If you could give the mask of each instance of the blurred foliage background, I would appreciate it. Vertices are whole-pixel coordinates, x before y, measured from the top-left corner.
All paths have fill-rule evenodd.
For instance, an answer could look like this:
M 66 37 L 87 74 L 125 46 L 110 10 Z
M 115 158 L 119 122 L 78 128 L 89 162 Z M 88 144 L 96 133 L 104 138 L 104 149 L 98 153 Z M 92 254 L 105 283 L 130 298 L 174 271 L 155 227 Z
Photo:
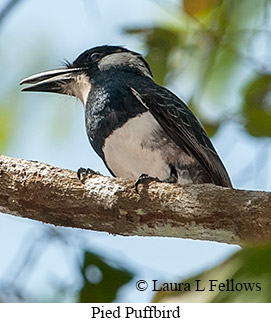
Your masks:
M 30 10 L 26 0 L 0 0 L 0 65 L 1 69 L 0 88 L 0 153 L 58 164 L 59 166 L 74 168 L 87 165 L 106 174 L 106 170 L 90 163 L 89 149 L 85 137 L 74 135 L 79 131 L 75 124 L 83 122 L 82 109 L 74 109 L 74 100 L 67 98 L 47 97 L 43 102 L 43 95 L 21 96 L 18 84 L 19 80 L 33 73 L 58 66 L 66 51 L 73 60 L 84 49 L 104 43 L 121 44 L 143 53 L 150 65 L 157 83 L 168 87 L 184 99 L 199 118 L 208 133 L 212 137 L 236 187 L 240 188 L 270 190 L 271 180 L 270 168 L 271 104 L 271 0 L 197 0 L 139 1 L 130 9 L 121 1 L 117 1 L 114 8 L 110 7 L 110 20 L 105 13 L 109 1 L 79 1 L 74 13 L 65 20 L 65 13 L 61 14 L 61 4 L 57 6 L 50 2 L 39 10 L 37 5 Z M 139 274 L 132 262 L 124 265 L 123 257 L 106 254 L 105 250 L 93 247 L 86 234 L 75 230 L 59 229 L 39 224 L 32 225 L 31 221 L 18 219 L 12 220 L 12 229 L 6 230 L 6 221 L 0 222 L 1 243 L 7 247 L 0 255 L 1 272 L 0 297 L 1 301 L 66 301 L 99 302 L 151 300 L 154 296 L 154 301 L 186 301 L 185 296 L 191 301 L 270 301 L 271 274 L 270 257 L 270 247 L 251 248 L 239 251 L 219 267 L 212 269 L 201 275 L 202 279 L 227 279 L 261 281 L 264 287 L 260 293 L 235 293 L 203 295 L 170 295 L 163 293 L 132 296 L 135 292 L 134 283 Z M 199 273 L 223 258 L 219 257 L 208 265 L 196 266 L 197 260 L 190 258 L 195 269 L 186 272 L 176 269 L 180 276 L 162 275 L 149 270 L 148 279 L 155 279 L 157 275 L 164 281 L 175 277 L 177 281 Z M 59 247 L 73 278 L 67 279 L 58 263 L 59 256 L 41 259 L 53 245 Z M 39 292 L 42 276 L 40 268 L 46 267 L 46 260 L 51 266 L 59 267 L 58 276 L 54 273 L 44 284 L 50 285 L 50 292 Z M 136 237 L 137 241 L 132 247 L 127 243 L 132 259 L 136 261 L 136 247 L 144 249 L 145 240 Z M 178 255 L 183 256 L 180 244 L 171 243 L 170 248 Z M 69 154 L 81 156 L 82 164 L 72 161 Z M 166 239 L 158 239 L 151 242 L 167 245 Z M 66 7 L 75 6 L 75 1 L 64 2 Z M 223 245 L 212 244 L 212 248 L 223 250 Z M 36 283 L 27 288 L 27 281 L 32 279 Z M 196 242 L 199 252 L 205 242 Z M 229 248 L 226 255 L 233 253 L 237 248 Z M 12 239 L 18 230 L 20 240 Z M 40 26 L 34 34 L 33 28 L 38 22 Z M 106 238 L 100 233 L 98 242 Z M 167 267 L 175 267 L 174 259 Z M 100 31 L 99 19 L 104 25 Z M 178 243 L 186 244 L 180 238 Z M 114 32 L 108 32 L 114 26 Z M 81 141 L 86 141 L 83 147 Z

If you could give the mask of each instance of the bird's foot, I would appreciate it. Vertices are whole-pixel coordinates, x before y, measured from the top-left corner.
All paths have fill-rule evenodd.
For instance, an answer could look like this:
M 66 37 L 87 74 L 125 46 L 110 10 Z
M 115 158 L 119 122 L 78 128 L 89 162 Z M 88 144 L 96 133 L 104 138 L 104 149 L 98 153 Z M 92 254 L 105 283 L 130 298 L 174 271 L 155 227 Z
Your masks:
M 160 180 L 156 177 L 152 177 L 147 174 L 141 174 L 138 178 L 135 184 L 135 191 L 138 192 L 138 185 L 141 184 L 147 184 L 153 181 L 157 182 L 161 182 L 161 180 Z
M 172 175 L 171 176 L 163 182 L 171 184 L 176 184 L 178 179 L 176 176 Z
M 98 174 L 89 168 L 85 168 L 81 167 L 77 170 L 77 176 L 79 180 L 80 180 L 83 184 L 89 175 L 91 176 L 95 174 Z

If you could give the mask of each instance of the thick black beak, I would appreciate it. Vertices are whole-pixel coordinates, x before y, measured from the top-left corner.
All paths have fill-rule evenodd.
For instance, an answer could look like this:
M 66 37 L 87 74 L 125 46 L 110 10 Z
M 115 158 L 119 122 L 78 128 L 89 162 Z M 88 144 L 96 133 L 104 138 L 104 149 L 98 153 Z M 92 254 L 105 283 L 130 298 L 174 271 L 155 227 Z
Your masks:
M 34 84 L 21 90 L 23 91 L 28 91 L 51 92 L 64 94 L 67 94 L 65 90 L 69 85 L 75 81 L 76 77 L 84 72 L 84 68 L 65 68 L 61 69 L 57 69 L 44 72 L 34 75 L 24 79 L 20 83 L 20 85 L 27 84 Z

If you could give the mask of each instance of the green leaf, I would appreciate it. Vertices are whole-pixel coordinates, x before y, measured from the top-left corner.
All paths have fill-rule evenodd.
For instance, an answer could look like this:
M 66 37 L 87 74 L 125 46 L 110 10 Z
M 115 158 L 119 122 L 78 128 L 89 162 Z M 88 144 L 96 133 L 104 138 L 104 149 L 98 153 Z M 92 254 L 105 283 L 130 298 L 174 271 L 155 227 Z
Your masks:
M 271 136 L 271 75 L 269 74 L 257 76 L 254 80 L 249 82 L 244 92 L 243 114 L 245 118 L 245 127 L 248 132 L 253 136 Z
M 188 279 L 182 282 L 190 285 L 190 291 L 161 291 L 157 293 L 153 301 L 156 302 L 240 302 L 271 302 L 271 245 L 266 245 L 253 248 L 247 248 L 236 253 L 225 262 L 218 266 L 201 274 Z M 205 288 L 204 292 L 199 290 Z
M 213 123 L 206 121 L 202 121 L 202 124 L 208 136 L 211 137 L 215 135 L 219 128 L 220 124 L 218 123 Z
M 13 100 L 9 100 L 8 104 L 5 99 L 1 102 L 0 103 L 0 153 L 3 153 L 8 147 L 13 138 L 14 134 L 15 133 L 17 129 L 17 125 L 18 107 L 16 100 L 16 95 L 13 94 Z
M 133 277 L 132 273 L 122 268 L 110 265 L 103 260 L 100 256 L 90 252 L 86 251 L 84 255 L 84 262 L 81 268 L 81 272 L 84 282 L 83 286 L 79 293 L 79 302 L 112 302 L 115 300 L 118 290 L 124 285 L 130 281 Z
M 142 35 L 145 39 L 145 44 L 147 51 L 146 59 L 150 65 L 152 71 L 156 82 L 161 85 L 165 83 L 165 78 L 168 73 L 173 70 L 174 66 L 171 62 L 170 58 L 174 51 L 178 49 L 179 46 L 182 41 L 182 33 L 177 29 L 166 27 L 159 26 L 159 27 L 150 28 L 132 29 L 125 29 L 126 33 L 134 35 L 137 34 Z
M 217 5 L 218 1 L 219 0 L 184 0 L 183 5 L 184 11 L 188 14 L 192 16 L 197 15 L 204 14 Z

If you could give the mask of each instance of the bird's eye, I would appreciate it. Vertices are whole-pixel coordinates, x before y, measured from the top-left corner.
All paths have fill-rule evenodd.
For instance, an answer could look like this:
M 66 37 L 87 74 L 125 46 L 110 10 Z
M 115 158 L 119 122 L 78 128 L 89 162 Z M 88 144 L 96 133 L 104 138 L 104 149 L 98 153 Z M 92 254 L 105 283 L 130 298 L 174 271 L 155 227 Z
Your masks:
M 96 52 L 92 53 L 90 57 L 91 61 L 96 61 L 100 56 L 100 54 Z

